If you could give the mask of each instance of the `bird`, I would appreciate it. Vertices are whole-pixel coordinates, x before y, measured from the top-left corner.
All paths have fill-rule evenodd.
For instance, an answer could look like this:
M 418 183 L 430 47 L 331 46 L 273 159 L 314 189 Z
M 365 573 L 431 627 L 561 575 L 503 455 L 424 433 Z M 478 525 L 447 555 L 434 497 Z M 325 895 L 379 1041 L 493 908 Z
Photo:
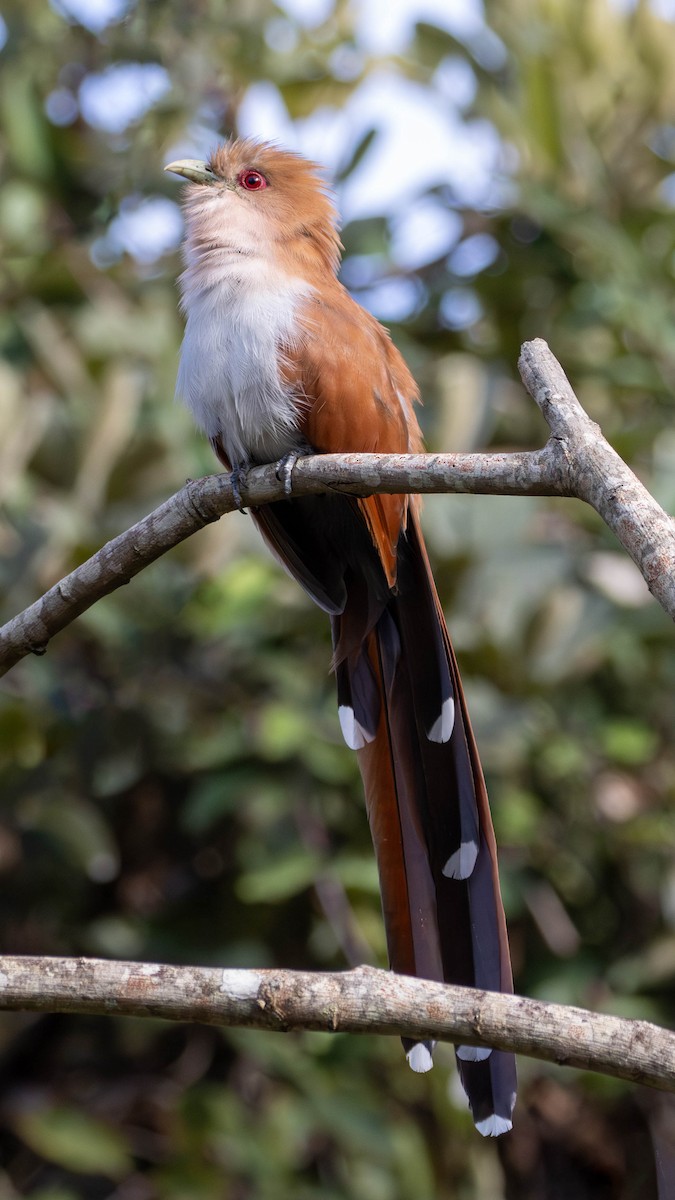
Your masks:
M 350 496 L 336 493 L 293 498 L 292 467 L 301 455 L 346 452 L 415 453 L 424 447 L 415 411 L 419 388 L 386 329 L 351 297 L 338 278 L 342 250 L 336 206 L 319 166 L 294 151 L 254 138 L 233 138 L 218 146 L 207 160 L 181 159 L 164 168 L 189 182 L 184 191 L 184 270 L 178 281 L 185 323 L 176 388 L 232 479 L 236 498 L 244 472 L 255 464 L 280 463 L 287 485 L 285 498 L 249 512 L 272 553 L 330 619 L 340 727 L 346 742 L 357 753 L 378 869 L 389 962 L 393 972 L 501 992 L 513 991 L 509 946 L 498 875 L 496 843 L 483 774 L 457 666 L 421 530 L 418 498 L 401 495 Z M 478 1132 L 495 1137 L 511 1129 L 516 1092 L 515 1058 L 502 1050 L 459 1046 L 455 1050 L 459 1073 Z M 418 1073 L 431 1068 L 434 1042 L 402 1039 L 409 1064 Z

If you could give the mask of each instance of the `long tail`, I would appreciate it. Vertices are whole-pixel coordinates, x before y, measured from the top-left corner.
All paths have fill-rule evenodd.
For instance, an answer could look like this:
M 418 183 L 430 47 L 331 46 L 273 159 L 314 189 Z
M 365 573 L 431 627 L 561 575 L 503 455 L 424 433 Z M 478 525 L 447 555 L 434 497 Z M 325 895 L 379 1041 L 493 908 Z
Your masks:
M 400 542 L 397 589 L 362 642 L 336 664 L 339 707 L 344 736 L 358 754 L 378 866 L 390 963 L 394 971 L 490 990 L 513 991 L 506 928 L 499 887 L 495 841 L 486 790 L 455 659 L 415 515 L 411 513 L 407 535 Z M 495 1136 L 510 1129 L 516 1089 L 515 1061 L 511 1054 L 457 1047 L 458 1068 L 479 1132 Z M 343 613 L 332 618 L 335 646 L 353 643 L 349 628 L 363 628 L 362 595 L 351 590 Z M 431 1068 L 433 1044 L 404 1042 L 410 1064 L 416 1071 Z
M 390 964 L 396 972 L 492 990 L 512 991 L 507 934 L 499 887 L 495 841 L 486 790 L 455 660 L 414 509 L 399 540 L 396 591 L 390 590 L 357 503 L 339 495 L 278 502 L 251 513 L 274 554 L 332 619 L 340 721 L 345 739 L 358 755 L 378 866 Z M 459 1071 L 479 1132 L 496 1136 L 510 1128 L 516 1089 L 515 1061 L 511 1054 L 460 1047 L 456 1051 Z M 404 1042 L 410 1064 L 416 1071 L 431 1068 L 433 1044 Z

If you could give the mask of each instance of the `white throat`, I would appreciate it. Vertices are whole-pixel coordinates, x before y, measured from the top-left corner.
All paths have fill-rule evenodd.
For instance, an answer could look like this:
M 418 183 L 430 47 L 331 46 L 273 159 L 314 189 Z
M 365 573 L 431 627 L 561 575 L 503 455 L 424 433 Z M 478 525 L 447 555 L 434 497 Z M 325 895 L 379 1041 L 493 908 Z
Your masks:
M 279 365 L 285 352 L 297 344 L 299 334 L 297 313 L 300 303 L 313 289 L 303 280 L 287 276 L 276 264 L 272 249 L 249 213 L 236 204 L 227 204 L 227 224 L 219 220 L 223 240 L 197 241 L 193 231 L 201 217 L 208 219 L 213 199 L 190 216 L 186 249 L 187 268 L 181 280 L 186 323 L 177 382 L 177 395 L 188 405 L 197 422 L 210 438 L 220 438 L 231 465 L 273 461 L 301 445 L 298 423 L 302 400 L 281 379 Z

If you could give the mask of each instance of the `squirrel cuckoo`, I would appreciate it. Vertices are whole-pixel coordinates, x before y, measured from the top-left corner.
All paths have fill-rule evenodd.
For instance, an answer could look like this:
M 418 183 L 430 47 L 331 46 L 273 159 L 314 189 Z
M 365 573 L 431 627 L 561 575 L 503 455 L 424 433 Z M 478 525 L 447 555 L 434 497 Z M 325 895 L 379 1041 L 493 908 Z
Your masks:
M 359 498 L 329 495 L 280 501 L 250 513 L 272 552 L 331 619 L 340 722 L 346 742 L 357 752 L 378 865 L 389 956 L 394 971 L 491 990 L 512 991 L 507 935 L 497 872 L 496 848 L 485 785 L 454 656 L 421 534 L 418 501 L 402 494 Z M 176 388 L 235 480 L 249 466 L 316 452 L 417 452 L 423 445 L 413 406 L 419 398 L 416 384 L 385 329 L 353 300 L 336 278 L 341 250 L 334 207 L 313 163 L 273 145 L 248 139 L 229 141 L 206 161 L 178 161 L 164 168 L 187 179 L 185 269 L 180 282 L 186 325 Z M 458 1069 L 479 1131 L 494 1136 L 510 1129 L 516 1086 L 514 1058 L 505 1052 L 457 1046 Z M 431 1068 L 433 1043 L 403 1041 L 411 1068 L 421 1072 Z

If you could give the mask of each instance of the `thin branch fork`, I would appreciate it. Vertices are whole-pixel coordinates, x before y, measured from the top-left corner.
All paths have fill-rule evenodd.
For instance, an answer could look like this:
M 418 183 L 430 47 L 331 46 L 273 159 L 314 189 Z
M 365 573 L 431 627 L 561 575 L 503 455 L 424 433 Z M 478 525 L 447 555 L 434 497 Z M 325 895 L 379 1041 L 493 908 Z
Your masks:
M 607 442 L 581 406 L 562 369 L 544 341 L 540 339 L 524 344 L 518 366 L 525 386 L 542 411 L 552 434 L 543 449 L 521 453 L 402 455 L 358 454 L 325 455 L 300 459 L 293 471 L 293 492 L 296 497 L 336 490 L 353 494 L 467 492 L 507 496 L 538 495 L 575 496 L 591 504 L 616 535 L 639 568 L 656 599 L 675 621 L 675 529 L 673 522 Z M 30 653 L 42 654 L 52 637 L 104 596 L 117 589 L 174 546 L 236 507 L 229 476 L 215 475 L 191 482 L 127 531 L 115 538 L 0 629 L 0 676 Z M 260 506 L 285 497 L 274 464 L 250 470 L 239 489 L 245 505 Z
M 276 1032 L 304 1030 L 394 1035 L 503 1049 L 562 1065 L 591 1070 L 675 1093 L 675 1034 L 650 1023 L 594 1013 L 587 1010 L 413 978 L 363 966 L 344 973 L 315 973 L 280 970 L 242 970 L 77 958 L 25 957 L 0 956 L 0 1010 L 150 1017 L 230 1027 L 245 1027 Z

